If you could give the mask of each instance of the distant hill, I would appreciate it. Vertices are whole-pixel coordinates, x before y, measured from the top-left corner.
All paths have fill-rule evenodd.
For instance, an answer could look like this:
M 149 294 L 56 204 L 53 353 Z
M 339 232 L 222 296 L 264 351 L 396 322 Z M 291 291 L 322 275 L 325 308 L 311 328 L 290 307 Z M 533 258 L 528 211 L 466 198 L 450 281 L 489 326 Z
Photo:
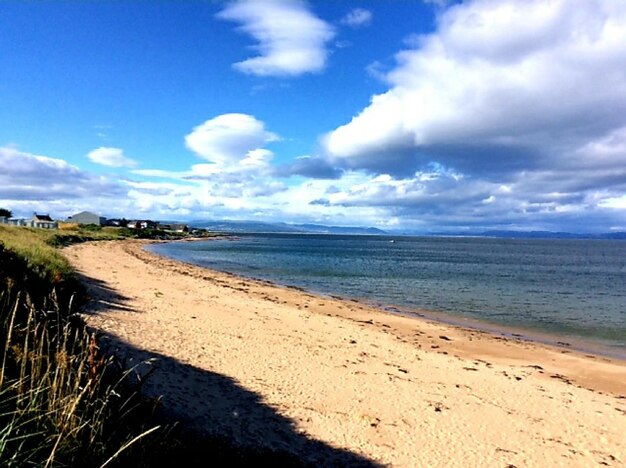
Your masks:
M 284 225 L 271 223 L 250 221 L 222 221 L 200 220 L 192 220 L 189 224 L 193 227 L 207 229 L 211 231 L 222 232 L 230 232 L 239 233 L 252 232 L 275 233 L 297 233 L 302 231 L 296 229 L 292 229 Z
M 242 233 L 308 233 L 346 235 L 384 235 L 407 236 L 442 237 L 480 237 L 503 238 L 538 239 L 626 239 L 626 232 L 598 233 L 580 233 L 541 231 L 529 231 L 495 230 L 463 232 L 453 231 L 426 233 L 410 230 L 397 229 L 386 231 L 371 227 L 343 226 L 331 226 L 307 223 L 303 224 L 274 223 L 254 221 L 226 221 L 204 220 L 194 220 L 189 222 L 191 227 L 202 228 L 217 232 Z
M 316 233 L 336 234 L 359 235 L 385 235 L 387 232 L 377 228 L 369 227 L 353 227 L 331 226 L 312 224 L 298 224 L 296 225 L 288 225 L 294 228 L 302 230 L 303 232 Z
M 189 223 L 192 227 L 209 229 L 211 231 L 221 232 L 244 233 L 308 233 L 331 234 L 360 235 L 386 235 L 385 231 L 376 228 L 365 227 L 330 226 L 315 224 L 300 224 L 272 223 L 252 221 L 223 221 L 201 220 L 194 220 Z

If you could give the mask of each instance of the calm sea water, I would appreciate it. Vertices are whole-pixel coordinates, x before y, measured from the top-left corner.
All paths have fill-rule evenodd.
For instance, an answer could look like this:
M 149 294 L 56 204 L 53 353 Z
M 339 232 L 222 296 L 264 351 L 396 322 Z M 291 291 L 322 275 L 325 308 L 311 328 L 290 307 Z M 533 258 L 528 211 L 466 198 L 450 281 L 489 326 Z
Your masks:
M 360 299 L 371 303 L 397 306 L 405 310 L 422 309 L 446 313 L 450 319 L 470 319 L 497 326 L 512 327 L 562 338 L 572 338 L 609 347 L 613 354 L 626 357 L 626 242 L 593 240 L 531 240 L 471 238 L 396 237 L 392 243 L 389 237 L 362 236 L 256 234 L 225 240 L 150 245 L 149 249 L 165 256 L 214 269 L 288 285 L 303 287 L 311 291 Z

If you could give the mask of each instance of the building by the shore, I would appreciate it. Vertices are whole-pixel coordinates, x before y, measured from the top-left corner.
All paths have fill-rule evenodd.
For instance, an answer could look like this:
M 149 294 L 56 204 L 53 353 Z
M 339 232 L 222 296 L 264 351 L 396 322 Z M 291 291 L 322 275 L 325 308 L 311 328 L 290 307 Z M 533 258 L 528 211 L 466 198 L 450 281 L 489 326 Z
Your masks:
M 51 218 L 49 214 L 40 214 L 34 213 L 30 221 L 26 224 L 30 226 L 30 227 L 46 229 L 58 229 L 58 223 Z
M 18 218 L 14 218 L 0 217 L 0 224 L 10 225 L 14 226 L 23 227 L 31 227 L 45 229 L 58 229 L 58 222 L 52 219 L 49 214 L 42 214 L 34 213 L 31 219 Z
M 73 223 L 81 225 L 91 225 L 102 226 L 106 224 L 106 218 L 100 216 L 92 212 L 84 211 L 73 215 L 67 218 L 66 223 Z
M 158 224 L 157 222 L 150 220 L 132 220 L 127 223 L 127 227 L 131 229 L 156 229 Z
M 189 232 L 189 226 L 185 224 L 179 223 L 169 223 L 165 224 L 163 223 L 159 223 L 157 227 L 159 229 L 168 232 L 182 233 L 186 233 Z
M 14 218 L 0 217 L 0 224 L 10 225 L 15 226 L 28 226 L 30 221 L 22 218 Z

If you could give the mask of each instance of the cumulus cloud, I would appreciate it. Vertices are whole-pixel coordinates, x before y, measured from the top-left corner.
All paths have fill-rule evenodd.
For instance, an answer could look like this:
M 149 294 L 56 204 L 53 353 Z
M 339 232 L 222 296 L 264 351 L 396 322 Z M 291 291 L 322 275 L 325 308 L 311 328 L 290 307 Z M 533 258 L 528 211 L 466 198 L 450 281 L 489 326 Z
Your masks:
M 329 159 L 344 169 L 370 173 L 370 179 L 322 196 L 312 201 L 319 207 L 378 207 L 390 217 L 431 227 L 584 230 L 625 229 L 626 213 L 622 208 L 626 186 L 626 48 L 626 3 L 607 0 L 592 0 L 572 5 L 568 1 L 474 0 L 439 11 L 435 33 L 419 36 L 411 35 L 390 71 L 384 71 L 378 63 L 370 69 L 390 87 L 387 92 L 373 96 L 370 103 L 349 122 L 324 136 L 323 143 Z
M 259 121 L 255 117 L 245 114 L 232 113 L 224 114 L 208 120 L 194 128 L 192 132 L 185 137 L 186 146 L 200 157 L 217 164 L 240 163 L 246 160 L 250 161 L 258 158 L 266 159 L 272 155 L 268 150 L 260 151 L 263 146 L 270 142 L 279 140 L 279 136 L 266 130 L 263 122 Z
M 198 191 L 213 197 L 212 204 L 217 198 L 221 204 L 232 203 L 232 199 L 241 198 L 252 199 L 260 197 L 268 197 L 285 189 L 284 183 L 274 180 L 272 162 L 274 153 L 263 146 L 280 139 L 278 135 L 267 130 L 263 122 L 250 115 L 231 113 L 217 116 L 194 128 L 192 132 L 185 137 L 186 146 L 199 157 L 207 161 L 202 163 L 192 165 L 188 170 L 178 171 L 165 171 L 157 169 L 134 170 L 134 174 L 146 177 L 168 179 L 184 184 L 193 184 L 193 197 L 197 199 Z
M 182 186 L 191 187 L 191 193 L 195 194 L 199 192 L 222 199 L 268 197 L 285 190 L 286 186 L 281 182 L 273 179 L 269 173 L 269 167 L 238 166 L 227 169 L 211 164 L 196 164 L 186 171 L 175 172 L 158 170 L 143 170 L 133 171 L 138 175 L 176 181 L 176 186 Z M 170 184 L 165 182 L 164 187 L 169 191 Z
M 420 37 L 416 47 L 397 53 L 397 66 L 383 77 L 391 87 L 386 93 L 374 96 L 369 105 L 348 123 L 329 133 L 324 139 L 326 150 L 335 160 L 348 167 L 391 172 L 399 176 L 405 176 L 433 161 L 455 168 L 469 174 L 483 174 L 493 170 L 500 177 L 507 173 L 560 166 L 577 150 L 592 140 L 602 140 L 626 125 L 626 19 L 626 3 L 609 0 L 594 0 L 578 3 L 574 9 L 568 1 L 479 0 L 454 6 L 440 13 L 435 33 Z
M 259 55 L 232 65 L 238 70 L 245 73 L 261 76 L 295 76 L 312 72 L 318 72 L 324 69 L 328 53 L 327 44 L 335 35 L 333 28 L 315 15 L 304 1 L 296 0 L 268 0 L 264 1 L 238 0 L 230 3 L 216 16 L 221 19 L 235 22 L 240 24 L 239 30 L 253 37 L 259 43 L 255 47 Z
M 371 24 L 373 16 L 371 11 L 361 8 L 355 8 L 350 11 L 342 18 L 341 23 L 349 26 L 355 28 L 368 26 Z
M 61 159 L 31 154 L 14 148 L 0 147 L 0 206 L 10 208 L 17 216 L 29 216 L 33 212 L 49 212 L 53 217 L 61 219 L 84 210 L 94 211 L 106 216 L 167 218 L 183 218 L 233 214 L 237 210 L 244 209 L 251 213 L 261 204 L 268 209 L 274 204 L 270 200 L 271 195 L 286 189 L 281 183 L 270 178 L 259 177 L 253 168 L 263 159 L 263 152 L 251 154 L 249 170 L 222 172 L 208 169 L 218 167 L 214 164 L 199 164 L 184 172 L 152 171 L 151 176 L 173 180 L 165 182 L 112 179 L 85 171 Z
M 137 162 L 125 156 L 123 150 L 119 148 L 107 147 L 100 147 L 89 152 L 87 156 L 91 161 L 97 164 L 109 167 L 122 167 L 131 168 L 137 166 Z

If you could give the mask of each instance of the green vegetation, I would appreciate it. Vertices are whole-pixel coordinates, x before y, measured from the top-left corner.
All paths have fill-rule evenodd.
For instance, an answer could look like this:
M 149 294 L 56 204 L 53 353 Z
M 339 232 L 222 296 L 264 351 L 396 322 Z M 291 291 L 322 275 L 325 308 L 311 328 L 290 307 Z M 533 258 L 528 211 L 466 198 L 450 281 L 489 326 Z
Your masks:
M 0 226 L 0 239 L 5 248 L 13 252 L 26 263 L 27 267 L 37 273 L 43 278 L 48 279 L 53 282 L 58 282 L 71 276 L 71 267 L 65 258 L 48 243 L 54 237 L 54 231 L 26 228 L 21 228 L 5 226 Z
M 55 283 L 72 278 L 72 269 L 67 260 L 55 247 L 93 240 L 112 240 L 124 238 L 117 228 L 104 228 L 98 231 L 94 231 L 82 228 L 67 230 L 49 230 L 33 228 L 6 226 L 0 226 L 0 240 L 6 249 L 13 251 L 26 262 L 28 268 L 36 272 L 42 277 Z
M 0 208 L 0 217 L 12 218 L 12 213 L 11 211 L 4 208 Z
M 0 466 L 95 466 L 121 462 L 127 457 L 138 453 L 136 448 L 131 449 L 130 441 L 139 441 L 159 428 L 150 423 L 149 410 L 138 398 L 138 389 L 132 386 L 127 372 L 115 365 L 114 361 L 100 354 L 95 337 L 89 335 L 82 321 L 73 313 L 81 291 L 68 262 L 52 245 L 65 235 L 52 231 L 22 228 L 0 227 Z

